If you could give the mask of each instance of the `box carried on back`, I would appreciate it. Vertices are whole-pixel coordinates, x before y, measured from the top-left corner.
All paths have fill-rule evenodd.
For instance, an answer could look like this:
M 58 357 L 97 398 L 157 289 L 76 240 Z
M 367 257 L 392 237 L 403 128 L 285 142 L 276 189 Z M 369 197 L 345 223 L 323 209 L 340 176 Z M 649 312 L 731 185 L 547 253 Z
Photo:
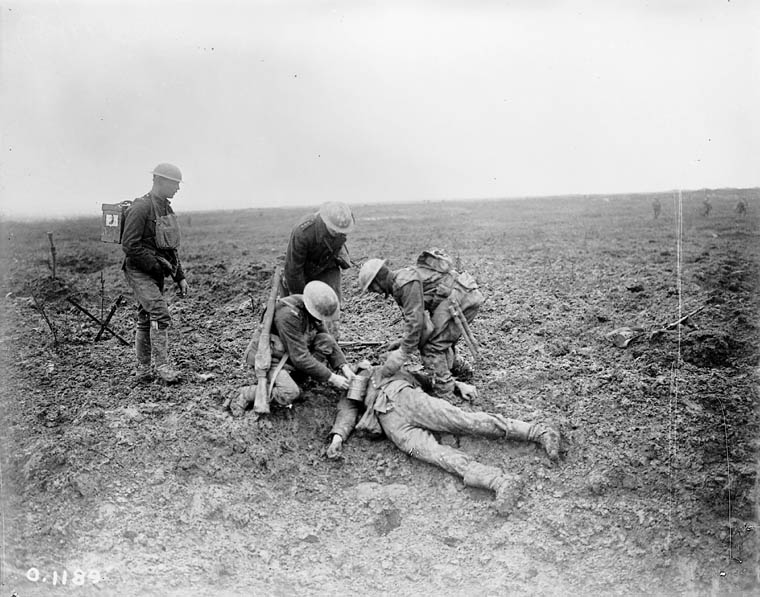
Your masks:
M 126 200 L 116 204 L 102 204 L 102 212 L 101 241 L 112 243 L 121 243 L 125 217 L 127 209 L 131 206 L 132 201 Z

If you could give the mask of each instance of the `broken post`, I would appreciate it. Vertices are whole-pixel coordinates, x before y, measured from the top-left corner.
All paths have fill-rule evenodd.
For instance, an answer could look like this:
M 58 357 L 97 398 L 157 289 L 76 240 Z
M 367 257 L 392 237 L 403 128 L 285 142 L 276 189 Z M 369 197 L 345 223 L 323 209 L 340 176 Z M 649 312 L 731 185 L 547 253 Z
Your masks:
M 54 244 L 53 237 L 53 231 L 47 232 L 47 236 L 49 241 L 52 260 L 52 278 L 56 280 L 56 248 Z

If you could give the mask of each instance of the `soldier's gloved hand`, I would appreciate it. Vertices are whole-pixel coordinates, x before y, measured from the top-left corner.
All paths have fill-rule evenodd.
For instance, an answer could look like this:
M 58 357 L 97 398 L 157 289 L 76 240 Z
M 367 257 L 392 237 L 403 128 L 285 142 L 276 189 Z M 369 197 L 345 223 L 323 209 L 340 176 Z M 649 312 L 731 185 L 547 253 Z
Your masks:
M 406 352 L 401 348 L 399 348 L 389 353 L 389 354 L 382 368 L 382 377 L 388 377 L 397 373 L 404 364 L 406 360 Z
M 470 401 L 478 397 L 478 393 L 475 386 L 464 382 L 459 381 L 455 381 L 455 386 L 458 391 L 463 399 Z
M 189 286 L 186 280 L 184 278 L 178 282 L 177 285 L 179 289 L 179 296 L 183 298 L 187 296 L 189 290 Z
M 341 456 L 342 452 L 343 440 L 341 436 L 337 434 L 334 434 L 331 443 L 328 447 L 325 453 L 328 459 L 335 459 Z
M 329 379 L 329 383 L 339 389 L 344 390 L 348 389 L 349 383 L 348 379 L 344 376 L 335 374 L 331 374 Z

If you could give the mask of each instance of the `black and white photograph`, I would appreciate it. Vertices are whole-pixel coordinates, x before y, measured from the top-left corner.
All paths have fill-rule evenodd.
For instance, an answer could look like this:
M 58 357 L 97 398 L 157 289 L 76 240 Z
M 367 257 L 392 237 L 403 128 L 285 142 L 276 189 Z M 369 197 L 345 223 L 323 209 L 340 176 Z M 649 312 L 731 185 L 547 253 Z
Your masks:
M 0 597 L 246 597 L 748 596 L 760 593 L 760 2 L 739 0 L 0 0 Z

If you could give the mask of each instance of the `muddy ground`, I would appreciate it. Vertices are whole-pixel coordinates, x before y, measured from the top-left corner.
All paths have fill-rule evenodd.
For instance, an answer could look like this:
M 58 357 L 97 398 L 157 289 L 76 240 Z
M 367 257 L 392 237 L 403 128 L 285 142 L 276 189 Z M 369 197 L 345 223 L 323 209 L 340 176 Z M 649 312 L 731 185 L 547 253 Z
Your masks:
M 183 300 L 170 291 L 174 359 L 185 377 L 179 386 L 132 382 L 132 350 L 109 335 L 95 343 L 98 326 L 67 301 L 72 298 L 100 319 L 120 293 L 127 299 L 111 319 L 114 330 L 131 342 L 135 307 L 120 273 L 120 247 L 99 242 L 99 219 L 2 224 L 2 503 L 2 595 L 528 595 L 747 595 L 759 592 L 757 519 L 760 191 L 710 191 L 713 211 L 700 216 L 702 192 L 683 195 L 681 216 L 674 195 L 662 195 L 663 214 L 654 220 L 650 196 L 582 197 L 493 202 L 430 202 L 413 205 L 355 206 L 357 225 L 348 245 L 355 262 L 379 255 L 400 268 L 428 246 L 442 246 L 480 282 L 488 301 L 472 327 L 483 348 L 474 378 L 481 397 L 463 407 L 555 422 L 563 432 L 563 458 L 555 467 L 532 445 L 443 435 L 441 441 L 469 450 L 483 462 L 525 475 L 528 485 L 516 511 L 507 520 L 493 513 L 490 493 L 466 488 L 458 478 L 402 454 L 387 441 L 352 436 L 340 461 L 327 461 L 322 454 L 339 394 L 329 387 L 307 384 L 304 401 L 261 419 L 233 419 L 222 407 L 230 393 L 253 379 L 241 366 L 241 355 L 261 313 L 275 261 L 284 250 L 290 227 L 306 209 L 182 214 L 181 193 L 173 202 L 184 223 L 182 254 L 192 293 Z M 345 276 L 342 340 L 388 340 L 400 333 L 397 307 L 374 296 L 356 297 L 356 267 Z M 642 330 L 626 347 L 616 346 L 608 333 L 625 326 Z M 52 279 L 47 231 L 54 231 L 58 278 Z M 347 352 L 351 361 L 379 357 L 366 348 Z M 740 194 L 750 202 L 745 216 L 733 211 Z M 701 307 L 683 326 L 656 332 Z

